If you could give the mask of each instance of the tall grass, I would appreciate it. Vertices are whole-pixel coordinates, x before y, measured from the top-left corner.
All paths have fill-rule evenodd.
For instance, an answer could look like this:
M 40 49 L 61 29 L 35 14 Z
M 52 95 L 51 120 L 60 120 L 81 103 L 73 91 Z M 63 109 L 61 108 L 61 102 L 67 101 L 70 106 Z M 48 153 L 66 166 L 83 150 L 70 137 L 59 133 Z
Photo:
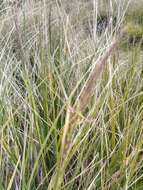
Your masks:
M 143 161 L 142 156 L 143 132 L 142 128 L 143 124 L 143 85 L 142 48 L 141 43 L 129 48 L 127 33 L 122 37 L 119 35 L 129 19 L 128 9 L 132 2 L 119 0 L 115 2 L 111 0 L 103 2 L 91 0 L 87 1 L 44 1 L 27 1 L 20 4 L 3 5 L 3 10 L 0 17 L 1 26 L 0 29 L 0 190 L 10 189 L 23 190 L 45 190 L 43 189 L 56 190 L 62 189 L 69 190 L 87 190 L 98 189 L 106 190 L 110 189 L 143 190 L 143 174 L 142 169 Z M 101 18 L 103 13 L 103 5 L 105 6 L 104 11 L 104 15 L 108 15 L 111 19 L 106 28 L 99 34 L 97 25 L 99 17 Z M 121 44 L 125 42 L 128 48 L 124 49 Z M 116 14 L 116 25 L 112 22 Z

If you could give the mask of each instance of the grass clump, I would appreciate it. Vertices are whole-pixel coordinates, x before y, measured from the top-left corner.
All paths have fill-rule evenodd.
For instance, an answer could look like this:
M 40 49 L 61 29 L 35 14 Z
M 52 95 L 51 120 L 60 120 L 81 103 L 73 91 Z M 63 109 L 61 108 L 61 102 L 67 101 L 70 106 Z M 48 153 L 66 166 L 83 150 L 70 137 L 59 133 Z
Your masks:
M 143 188 L 142 182 L 143 178 L 142 166 L 143 164 L 142 154 L 143 120 L 143 80 L 142 82 L 143 74 L 142 55 L 138 42 L 133 50 L 125 51 L 118 46 L 121 40 L 118 29 L 122 28 L 123 17 L 117 16 L 117 25 L 113 26 L 112 30 L 104 30 L 99 36 L 97 30 L 97 21 L 99 4 L 92 1 L 70 1 L 72 2 L 51 1 L 31 2 L 27 1 L 20 7 L 15 5 L 6 10 L 6 13 L 1 17 L 0 50 L 0 163 L 0 189 L 37 190 L 41 189 L 58 190 L 62 189 L 67 190 L 118 189 L 127 189 L 131 190 Z M 93 29 L 89 35 L 85 35 L 85 30 L 82 24 L 83 19 L 80 15 L 80 11 L 83 16 L 84 10 L 89 19 L 93 21 Z M 142 33 L 142 29 L 137 25 L 133 28 L 129 25 L 126 32 L 132 36 L 137 35 L 141 37 Z M 127 7 L 122 6 L 122 2 L 118 2 L 116 9 L 119 16 L 123 10 L 127 10 Z M 112 8 L 111 0 L 108 6 Z
M 143 11 L 141 9 L 142 5 L 143 7 L 143 2 L 141 1 L 135 1 L 131 3 L 129 9 L 129 11 L 127 11 L 126 16 L 128 18 L 125 18 L 129 21 L 132 21 L 141 25 L 143 25 Z
M 142 46 L 143 34 L 143 26 L 139 25 L 140 24 L 128 23 L 127 25 L 128 29 L 127 33 L 129 41 L 129 43 L 133 44 L 134 45 L 137 43 L 141 43 Z
M 124 39 L 121 44 L 122 44 L 122 48 L 127 49 L 128 47 L 131 48 L 129 47 L 133 48 L 137 46 L 139 49 L 139 47 L 142 48 L 143 42 L 143 26 L 139 24 L 135 24 L 134 22 L 127 22 L 126 27 L 127 29 L 124 36 Z

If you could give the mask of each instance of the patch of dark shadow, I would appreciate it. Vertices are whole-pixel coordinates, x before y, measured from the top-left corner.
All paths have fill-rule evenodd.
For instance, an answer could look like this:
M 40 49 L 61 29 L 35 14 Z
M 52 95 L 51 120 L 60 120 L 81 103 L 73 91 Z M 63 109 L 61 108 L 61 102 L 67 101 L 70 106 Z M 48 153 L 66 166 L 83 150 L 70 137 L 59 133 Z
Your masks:
M 5 2 L 2 0 L 0 0 L 0 15 L 4 15 L 2 14 L 6 13 L 6 11 Z
M 20 91 L 21 91 L 23 95 L 25 91 L 25 84 L 23 79 L 21 75 L 21 71 L 19 70 L 18 70 L 13 73 L 14 80 L 15 78 L 15 83 Z
M 39 77 L 38 72 L 38 66 L 37 66 L 35 58 L 31 55 L 27 58 L 29 59 L 27 61 L 29 62 L 25 62 L 25 64 L 28 70 L 29 79 L 32 83 L 33 84 L 35 85 L 38 84 L 39 80 L 38 82 Z M 25 95 L 26 91 L 26 86 L 23 74 L 25 72 L 25 68 L 23 66 L 22 62 L 19 62 L 20 65 L 19 68 L 16 69 L 13 73 L 14 80 L 16 85 L 17 85 L 17 87 L 20 91 L 23 96 Z
M 103 32 L 107 29 L 105 28 L 109 28 L 110 29 L 111 27 L 115 27 L 117 22 L 117 18 L 114 16 L 109 16 L 101 15 L 103 16 L 99 16 L 97 20 L 97 33 L 101 34 Z
M 97 17 L 97 21 L 94 22 L 93 19 L 92 19 L 88 21 L 84 21 L 83 26 L 84 24 L 84 28 L 86 32 L 86 33 L 90 34 L 91 37 L 93 32 L 94 26 L 96 23 L 96 31 L 98 35 L 100 35 L 106 31 L 104 30 L 108 30 L 109 31 L 116 26 L 117 22 L 117 18 L 116 16 L 108 15 L 100 15 Z
M 143 35 L 142 37 L 138 36 L 129 36 L 128 39 L 129 46 L 130 45 L 134 46 L 137 45 L 143 46 Z

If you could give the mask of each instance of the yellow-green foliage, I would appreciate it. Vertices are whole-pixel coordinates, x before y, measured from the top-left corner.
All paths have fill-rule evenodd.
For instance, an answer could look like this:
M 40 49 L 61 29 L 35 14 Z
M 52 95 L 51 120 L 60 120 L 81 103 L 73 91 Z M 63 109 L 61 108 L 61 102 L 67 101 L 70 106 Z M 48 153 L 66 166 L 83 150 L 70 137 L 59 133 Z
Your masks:
M 143 36 L 143 26 L 138 24 L 136 24 L 132 22 L 131 22 L 127 24 L 127 32 L 128 36 L 133 36 L 142 38 Z
M 123 48 L 128 47 L 129 47 L 129 45 L 132 47 L 138 45 L 142 46 L 143 44 L 143 26 L 140 24 L 139 24 L 132 22 L 128 22 L 127 25 L 127 29 L 124 37 L 124 41 L 122 42 L 122 46 Z

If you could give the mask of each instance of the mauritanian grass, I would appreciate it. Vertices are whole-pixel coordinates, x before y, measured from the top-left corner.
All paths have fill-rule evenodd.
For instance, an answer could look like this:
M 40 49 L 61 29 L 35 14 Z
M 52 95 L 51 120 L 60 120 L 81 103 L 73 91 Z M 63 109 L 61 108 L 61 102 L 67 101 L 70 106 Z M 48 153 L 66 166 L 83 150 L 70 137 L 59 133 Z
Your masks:
M 15 4 L 2 3 L 0 19 L 0 135 L 0 190 L 10 189 L 15 190 L 99 190 L 143 190 L 143 184 L 143 126 L 143 90 L 142 37 L 142 25 L 141 18 L 134 17 L 136 11 L 141 15 L 140 9 L 142 1 L 138 1 L 135 7 L 134 1 L 124 0 L 114 1 L 110 0 L 106 1 L 84 0 L 74 1 L 52 1 L 48 0 L 38 1 L 33 0 Z M 126 30 L 123 37 L 119 36 L 125 26 Z M 131 39 L 136 39 L 132 44 Z M 104 14 L 104 20 L 100 24 Z

